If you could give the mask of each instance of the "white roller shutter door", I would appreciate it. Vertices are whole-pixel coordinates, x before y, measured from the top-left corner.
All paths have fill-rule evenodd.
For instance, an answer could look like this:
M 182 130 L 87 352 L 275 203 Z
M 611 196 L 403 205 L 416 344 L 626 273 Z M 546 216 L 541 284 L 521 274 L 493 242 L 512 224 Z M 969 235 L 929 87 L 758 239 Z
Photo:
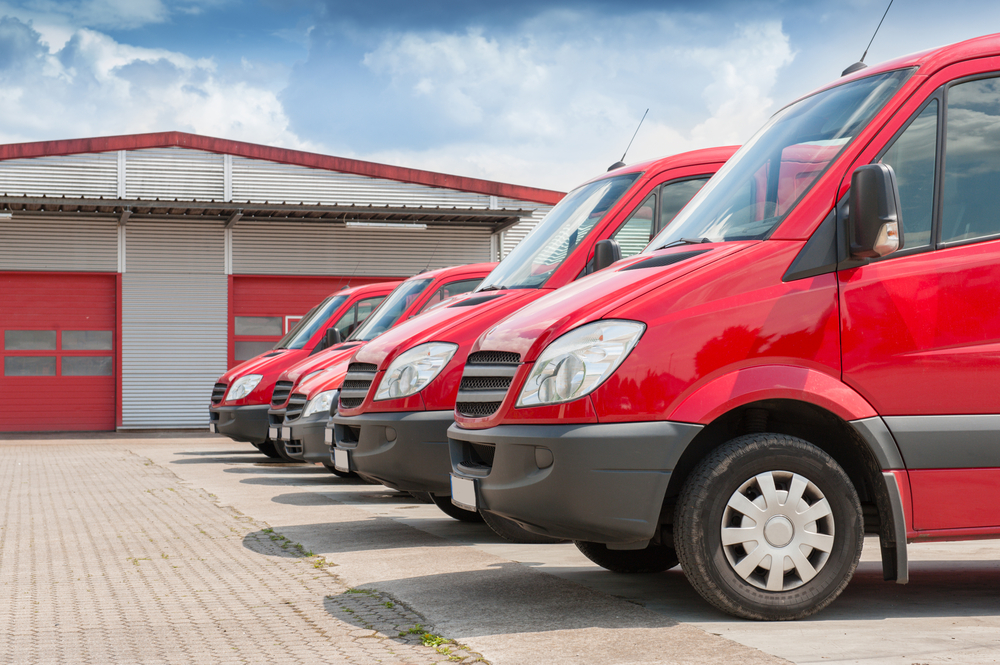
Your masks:
M 431 227 L 421 230 L 374 230 L 315 222 L 243 221 L 237 224 L 233 232 L 233 274 L 351 275 L 394 276 L 409 276 L 429 268 L 485 262 L 490 261 L 490 232 L 487 228 L 464 227 Z
M 0 270 L 21 271 L 76 271 L 117 272 L 117 220 L 112 218 L 78 217 L 22 217 L 15 214 L 14 219 L 0 219 Z
M 123 276 L 122 371 L 123 429 L 206 427 L 211 390 L 217 378 L 227 370 L 228 289 L 224 266 L 224 232 L 222 222 L 172 220 L 166 221 L 142 221 L 128 224 L 126 272 Z

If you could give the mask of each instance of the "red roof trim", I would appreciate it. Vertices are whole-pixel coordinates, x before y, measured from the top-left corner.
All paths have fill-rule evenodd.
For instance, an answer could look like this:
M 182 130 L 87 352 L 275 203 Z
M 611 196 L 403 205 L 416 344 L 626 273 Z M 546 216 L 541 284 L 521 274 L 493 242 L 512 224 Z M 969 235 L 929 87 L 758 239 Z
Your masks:
M 562 199 L 564 193 L 548 190 L 344 158 L 173 131 L 168 132 L 0 145 L 0 160 L 167 147 L 179 147 L 321 169 L 496 196 L 553 205 Z

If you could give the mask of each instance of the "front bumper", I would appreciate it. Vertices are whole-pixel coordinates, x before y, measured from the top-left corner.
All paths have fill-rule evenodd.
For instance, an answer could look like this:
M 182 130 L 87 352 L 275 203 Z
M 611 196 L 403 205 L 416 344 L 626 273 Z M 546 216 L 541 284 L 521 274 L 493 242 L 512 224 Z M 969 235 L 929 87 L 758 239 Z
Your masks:
M 350 417 L 332 416 L 333 440 L 336 447 L 349 452 L 351 470 L 356 472 L 363 478 L 376 481 L 388 487 L 404 491 L 417 491 L 450 496 L 450 460 L 447 434 L 449 426 L 454 422 L 453 411 L 448 411 L 367 413 Z
M 269 405 L 223 406 L 210 406 L 210 424 L 214 426 L 216 432 L 227 436 L 236 441 L 258 444 L 264 443 L 268 438 L 268 413 Z
M 285 447 L 291 457 L 311 463 L 320 463 L 331 464 L 331 449 L 324 436 L 329 419 L 329 412 L 315 413 L 308 417 L 285 423 L 283 427 L 290 428 L 289 439 L 294 443 Z
M 514 520 L 530 531 L 559 538 L 621 545 L 650 540 L 656 532 L 670 474 L 685 448 L 703 427 L 699 425 L 669 422 L 566 425 L 503 425 L 483 430 L 466 430 L 453 425 L 448 431 L 452 472 L 457 478 L 474 479 L 477 508 Z

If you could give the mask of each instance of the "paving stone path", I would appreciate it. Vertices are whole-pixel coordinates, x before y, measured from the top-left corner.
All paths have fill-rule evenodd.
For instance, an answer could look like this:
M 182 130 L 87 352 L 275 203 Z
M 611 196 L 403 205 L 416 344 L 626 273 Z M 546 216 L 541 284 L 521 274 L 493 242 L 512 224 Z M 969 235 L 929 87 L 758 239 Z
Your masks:
M 477 654 L 424 635 L 427 623 L 419 614 L 384 594 L 349 588 L 337 578 L 335 562 L 326 562 L 243 514 L 217 504 L 211 495 L 182 483 L 172 472 L 120 446 L 83 443 L 68 445 L 34 441 L 27 443 L 0 443 L 0 663 L 370 663 L 405 664 L 486 662 Z

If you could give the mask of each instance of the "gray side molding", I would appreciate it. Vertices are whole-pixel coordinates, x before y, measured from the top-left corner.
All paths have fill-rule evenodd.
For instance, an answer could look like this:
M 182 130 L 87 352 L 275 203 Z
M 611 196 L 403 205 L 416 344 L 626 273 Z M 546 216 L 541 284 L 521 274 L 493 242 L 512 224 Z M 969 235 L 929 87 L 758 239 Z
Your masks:
M 883 478 L 889 498 L 893 521 L 893 534 L 895 539 L 894 543 L 885 542 L 885 538 L 880 536 L 884 579 L 888 581 L 895 580 L 897 584 L 906 584 L 908 580 L 908 566 L 905 513 L 903 508 L 901 495 L 894 473 L 883 472 Z
M 848 422 L 865 441 L 877 459 L 882 470 L 905 469 L 906 467 L 895 440 L 886 424 L 881 417 L 875 416 L 870 418 L 852 421 Z

